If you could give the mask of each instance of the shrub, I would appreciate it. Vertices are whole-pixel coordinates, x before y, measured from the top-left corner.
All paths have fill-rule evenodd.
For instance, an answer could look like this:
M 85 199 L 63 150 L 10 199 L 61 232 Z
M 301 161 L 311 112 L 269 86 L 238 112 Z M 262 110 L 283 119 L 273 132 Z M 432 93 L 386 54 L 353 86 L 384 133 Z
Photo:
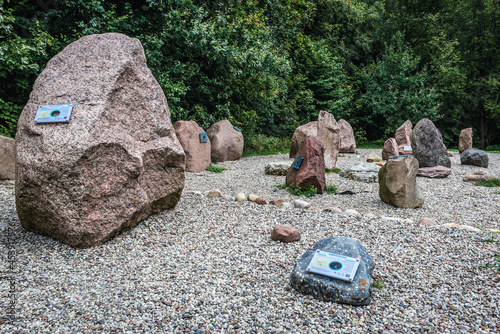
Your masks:
M 490 187 L 500 187 L 500 178 L 493 178 L 493 179 L 485 181 L 475 182 L 476 187 L 477 186 Z
M 210 166 L 206 168 L 206 170 L 212 172 L 216 173 L 220 173 L 224 171 L 225 170 L 227 169 L 225 168 L 215 166 L 214 167 L 211 163 Z

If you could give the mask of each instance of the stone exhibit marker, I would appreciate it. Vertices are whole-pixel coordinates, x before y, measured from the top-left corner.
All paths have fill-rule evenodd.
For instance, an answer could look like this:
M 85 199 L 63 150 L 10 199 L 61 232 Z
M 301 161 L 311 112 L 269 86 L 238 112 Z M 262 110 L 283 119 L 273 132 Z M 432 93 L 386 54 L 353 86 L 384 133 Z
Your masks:
M 318 137 L 318 121 L 313 121 L 301 126 L 297 127 L 293 133 L 291 147 L 289 155 L 290 158 L 296 158 L 299 149 L 302 144 L 308 136 Z
M 15 156 L 16 152 L 15 145 L 15 140 L 11 138 L 0 136 L 0 180 L 15 180 Z
M 344 119 L 340 119 L 337 123 L 339 127 L 340 131 L 340 142 L 339 153 L 356 153 L 356 143 L 355 139 L 354 132 L 351 125 Z
M 200 172 L 206 169 L 211 164 L 211 144 L 206 133 L 195 121 L 177 121 L 174 125 L 175 133 L 183 148 L 186 156 L 186 171 L 195 172 Z
M 318 118 L 318 139 L 322 142 L 324 149 L 324 155 L 325 167 L 331 169 L 335 169 L 339 152 L 340 142 L 340 130 L 336 121 L 333 115 L 325 111 L 320 111 Z
M 240 129 L 234 126 L 227 120 L 223 120 L 213 124 L 207 131 L 207 134 L 211 143 L 211 162 L 218 162 L 239 160 L 242 156 L 244 145 L 244 139 Z
M 459 143 L 458 145 L 459 153 L 461 153 L 470 148 L 472 148 L 473 142 L 473 133 L 472 128 L 468 128 L 461 130 L 459 138 Z
M 395 133 L 395 139 L 398 146 L 398 150 L 400 154 L 412 153 L 411 150 L 404 149 L 410 147 L 411 147 L 411 134 L 413 129 L 412 124 L 412 123 L 409 119 L 402 124 L 402 126 L 397 129 Z
M 462 165 L 472 165 L 480 167 L 487 168 L 489 164 L 489 159 L 488 155 L 485 151 L 474 148 L 469 148 L 461 153 L 460 156 L 460 160 Z
M 451 166 L 451 160 L 449 159 L 446 147 L 443 142 L 442 136 L 440 132 L 436 127 L 433 122 L 425 118 L 419 121 L 411 133 L 411 145 L 414 155 L 418 161 L 420 167 L 425 167 L 444 166 L 450 168 Z
M 164 93 L 147 66 L 143 48 L 138 39 L 115 33 L 84 36 L 69 45 L 49 61 L 35 82 L 30 98 L 19 119 L 16 140 L 17 149 L 16 206 L 21 225 L 28 230 L 43 234 L 75 247 L 88 247 L 102 243 L 124 230 L 132 227 L 150 215 L 176 206 L 184 186 L 185 155 L 172 127 L 169 110 Z M 34 123 L 39 106 L 73 104 L 70 121 L 66 123 Z M 51 109 L 52 117 L 61 116 Z

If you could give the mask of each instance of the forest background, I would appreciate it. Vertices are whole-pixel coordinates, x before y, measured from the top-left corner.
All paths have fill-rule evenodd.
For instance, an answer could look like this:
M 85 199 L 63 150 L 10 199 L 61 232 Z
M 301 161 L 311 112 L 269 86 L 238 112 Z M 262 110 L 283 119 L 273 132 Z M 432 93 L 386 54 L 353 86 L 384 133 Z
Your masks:
M 109 32 L 119 32 L 139 39 L 144 47 L 149 67 L 161 86 L 168 100 L 172 120 L 194 120 L 205 129 L 218 120 L 228 119 L 243 130 L 246 147 L 252 149 L 276 149 L 280 144 L 288 142 L 296 127 L 316 119 L 320 110 L 330 111 L 337 120 L 343 118 L 352 125 L 358 144 L 373 142 L 383 143 L 407 118 L 414 123 L 425 117 L 436 123 L 448 147 L 457 147 L 460 129 L 473 127 L 475 147 L 500 150 L 500 0 L 265 0 L 244 1 L 233 0 L 207 1 L 185 0 L 0 0 L 0 134 L 14 137 L 19 116 L 28 99 L 33 83 L 49 59 L 70 43 L 85 35 Z

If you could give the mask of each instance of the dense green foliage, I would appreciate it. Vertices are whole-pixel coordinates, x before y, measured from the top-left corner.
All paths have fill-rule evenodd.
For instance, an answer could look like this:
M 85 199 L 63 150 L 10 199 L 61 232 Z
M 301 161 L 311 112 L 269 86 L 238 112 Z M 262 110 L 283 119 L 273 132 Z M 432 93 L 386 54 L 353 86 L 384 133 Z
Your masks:
M 16 123 L 36 78 L 50 58 L 81 36 L 95 33 L 120 32 L 139 39 L 144 46 L 148 64 L 167 96 L 173 120 L 195 120 L 205 129 L 216 121 L 226 118 L 240 127 L 252 145 L 282 146 L 283 142 L 263 139 L 265 137 L 290 138 L 295 127 L 317 118 L 319 110 L 326 110 L 349 121 L 355 130 L 358 143 L 388 138 L 407 118 L 415 123 L 425 116 L 435 122 L 448 145 L 456 146 L 460 129 L 473 126 L 477 146 L 500 145 L 500 53 L 496 50 L 500 44 L 500 0 L 379 0 L 235 0 L 213 1 L 181 0 L 41 0 L 0 0 L 0 134 L 14 136 Z

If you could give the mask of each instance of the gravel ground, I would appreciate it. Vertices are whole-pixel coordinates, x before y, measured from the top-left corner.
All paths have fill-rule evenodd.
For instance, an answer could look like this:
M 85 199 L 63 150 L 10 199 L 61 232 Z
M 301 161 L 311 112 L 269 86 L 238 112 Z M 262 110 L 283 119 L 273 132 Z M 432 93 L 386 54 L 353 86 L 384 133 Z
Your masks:
M 353 196 L 319 195 L 304 200 L 321 209 L 332 207 L 358 210 L 360 216 L 349 216 L 321 211 L 258 205 L 252 202 L 230 202 L 220 198 L 209 198 L 188 191 L 205 191 L 217 188 L 224 194 L 253 193 L 268 199 L 283 198 L 290 201 L 298 197 L 276 188 L 286 178 L 264 175 L 264 166 L 271 161 L 293 161 L 282 155 L 243 158 L 239 161 L 219 163 L 226 171 L 219 173 L 187 173 L 185 191 L 176 208 L 153 216 L 107 243 L 90 249 L 78 250 L 20 228 L 15 211 L 13 186 L 0 185 L 1 242 L 5 245 L 9 220 L 13 222 L 9 230 L 15 241 L 12 246 L 4 245 L 0 251 L 0 268 L 5 275 L 10 275 L 6 260 L 9 249 L 15 255 L 16 319 L 12 324 L 0 320 L 0 333 L 106 333 L 110 332 L 141 333 L 310 333 L 500 333 L 500 275 L 494 258 L 500 254 L 500 234 L 485 231 L 473 232 L 441 225 L 453 223 L 481 228 L 500 229 L 500 195 L 497 188 L 478 187 L 462 181 L 462 177 L 482 168 L 461 165 L 456 153 L 452 160 L 452 174 L 446 179 L 417 179 L 425 197 L 424 207 L 417 209 L 396 209 L 380 201 L 378 194 L 378 183 L 367 184 L 345 179 L 336 174 L 327 174 L 327 184 L 336 184 L 339 190 L 366 191 Z M 288 284 L 289 274 L 298 258 L 319 240 L 338 235 L 359 239 L 375 262 L 374 279 L 383 282 L 383 289 L 373 289 L 371 305 L 360 307 L 318 301 L 295 291 Z M 298 228 L 302 237 L 299 242 L 285 244 L 270 240 L 270 232 L 275 224 L 289 224 Z M 344 169 L 364 160 L 370 150 L 359 150 L 360 155 L 339 156 L 338 167 Z M 0 282 L 0 313 L 5 313 L 9 283 L 5 276 Z M 500 154 L 490 154 L 489 174 L 500 177 Z M 424 217 L 433 218 L 440 226 L 422 226 L 417 222 Z

